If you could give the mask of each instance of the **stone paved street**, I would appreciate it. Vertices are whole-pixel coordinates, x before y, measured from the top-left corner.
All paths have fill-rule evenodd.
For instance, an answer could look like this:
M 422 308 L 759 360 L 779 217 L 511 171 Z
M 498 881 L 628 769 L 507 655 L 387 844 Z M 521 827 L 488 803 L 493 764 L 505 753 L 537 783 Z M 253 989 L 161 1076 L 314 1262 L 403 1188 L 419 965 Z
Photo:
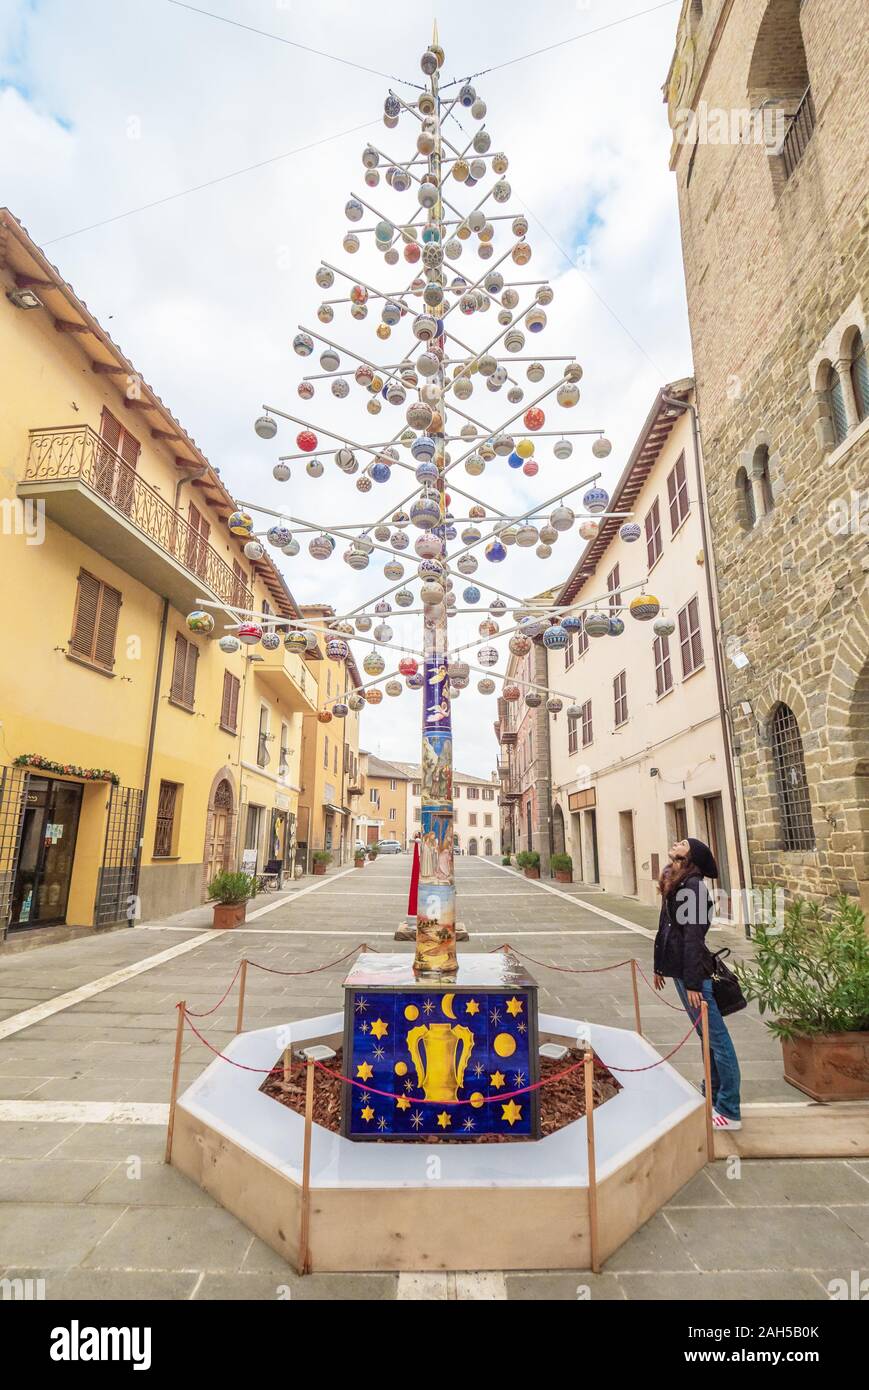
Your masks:
M 280 968 L 304 969 L 334 960 L 363 940 L 385 948 L 405 910 L 409 858 L 399 856 L 301 881 L 291 891 L 256 900 L 243 930 L 216 934 L 208 929 L 210 909 L 198 909 L 172 920 L 4 956 L 0 963 L 0 1270 L 5 1277 L 44 1277 L 46 1298 L 275 1299 L 282 1287 L 298 1298 L 576 1299 L 582 1286 L 604 1299 L 826 1299 L 829 1279 L 869 1275 L 869 1161 L 743 1161 L 736 1177 L 724 1161 L 707 1167 L 612 1257 L 601 1274 L 320 1275 L 302 1279 L 198 1188 L 162 1163 L 176 1001 L 185 998 L 192 1010 L 206 1010 L 221 996 L 242 956 Z M 540 961 L 595 971 L 635 954 L 649 974 L 654 913 L 627 900 L 533 883 L 491 861 L 463 858 L 456 863 L 461 919 L 471 932 L 470 950 L 486 950 L 508 941 Z M 534 965 L 542 1009 L 614 1025 L 634 1026 L 629 970 L 571 976 Z M 292 981 L 251 971 L 245 1013 L 248 1028 L 269 1025 L 341 1007 L 342 965 Z M 749 1104 L 800 1099 L 782 1080 L 778 1046 L 751 1010 L 732 1023 Z M 686 1032 L 686 1019 L 641 985 L 643 1031 L 661 1051 L 672 1047 Z M 235 1030 L 236 991 L 202 1026 L 214 1046 L 225 1045 Z M 210 1062 L 210 1053 L 188 1033 L 182 1062 L 182 1088 Z M 700 1075 L 699 1048 L 692 1038 L 673 1061 L 695 1082 Z M 716 943 L 743 946 L 736 935 L 722 930 Z

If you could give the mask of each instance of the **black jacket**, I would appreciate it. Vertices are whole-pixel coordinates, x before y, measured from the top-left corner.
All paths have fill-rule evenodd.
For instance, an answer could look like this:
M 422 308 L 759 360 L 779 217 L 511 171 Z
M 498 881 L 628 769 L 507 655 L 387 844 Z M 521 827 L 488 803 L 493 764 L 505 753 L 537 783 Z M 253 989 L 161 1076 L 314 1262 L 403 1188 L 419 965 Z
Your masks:
M 654 944 L 654 969 L 657 974 L 683 980 L 686 989 L 699 992 L 708 974 L 705 964 L 705 937 L 709 927 L 712 914 L 712 902 L 700 874 L 691 874 L 675 892 L 663 896 L 658 929 Z

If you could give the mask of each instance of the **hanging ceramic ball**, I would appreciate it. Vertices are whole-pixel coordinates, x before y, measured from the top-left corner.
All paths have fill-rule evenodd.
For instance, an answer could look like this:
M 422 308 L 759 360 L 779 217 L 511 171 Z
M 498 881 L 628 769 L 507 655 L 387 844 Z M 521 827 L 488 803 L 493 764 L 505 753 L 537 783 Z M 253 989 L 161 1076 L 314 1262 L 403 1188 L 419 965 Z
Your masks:
M 562 504 L 554 509 L 550 515 L 549 521 L 551 526 L 558 532 L 565 532 L 570 530 L 575 520 L 575 515 L 572 509 Z
M 360 632 L 366 632 L 370 630 L 373 622 L 369 616 L 364 614 L 356 617 L 355 622 L 356 629 Z
M 517 353 L 521 351 L 525 341 L 524 334 L 520 331 L 514 329 L 507 333 L 504 339 L 504 345 L 506 350 L 511 353 Z
M 218 644 L 219 649 L 226 655 L 234 654 L 239 651 L 241 645 L 239 641 L 236 637 L 229 635 L 225 635 L 219 639 Z
M 405 192 L 410 188 L 411 180 L 409 173 L 402 169 L 396 169 L 392 183 L 392 188 L 398 193 Z
M 313 352 L 314 346 L 313 340 L 308 334 L 299 332 L 293 339 L 293 347 L 295 352 L 302 357 L 307 357 Z
M 317 285 L 321 288 L 326 289 L 331 287 L 334 283 L 334 272 L 326 266 L 321 266 L 315 271 L 315 280 Z
M 492 257 L 494 250 L 493 246 L 489 243 L 481 243 L 478 248 L 478 257 L 484 260 Z
M 538 407 L 533 407 L 526 411 L 523 420 L 526 429 L 533 431 L 537 431 L 541 429 L 545 422 L 545 415 L 542 409 Z
M 308 475 L 314 478 L 318 478 L 323 475 L 324 469 L 323 464 L 319 458 L 313 458 L 306 465 L 306 471 Z
M 380 675 L 385 668 L 385 662 L 380 653 L 375 650 L 368 653 L 363 660 L 363 668 L 366 673 L 373 676 Z
M 395 531 L 391 538 L 391 543 L 394 548 L 400 550 L 406 549 L 409 544 L 409 537 L 402 531 Z
M 433 208 L 437 202 L 439 197 L 439 192 L 437 186 L 432 183 L 422 183 L 419 187 L 417 195 L 419 204 L 422 208 L 429 209 Z
M 606 458 L 610 454 L 612 447 L 611 442 L 607 439 L 602 437 L 594 441 L 592 448 L 593 456 L 598 459 Z
M 318 307 L 317 314 L 318 319 L 322 324 L 327 325 L 333 321 L 334 315 L 334 310 L 332 305 L 325 302 Z
M 481 591 L 476 586 L 470 585 L 463 590 L 462 598 L 466 604 L 473 605 L 479 602 L 481 597 Z
M 494 173 L 499 176 L 505 174 L 509 165 L 509 161 L 507 155 L 502 152 L 497 152 L 492 156 L 491 163 L 491 168 Z
M 583 506 L 585 510 L 594 514 L 601 513 L 605 511 L 609 503 L 609 495 L 605 489 L 597 487 L 592 487 L 583 494 Z
M 421 250 L 418 244 L 412 242 L 405 245 L 403 249 L 403 254 L 406 261 L 410 264 L 415 264 L 420 260 L 421 254 Z
M 343 399 L 347 397 L 350 389 L 346 379 L 342 378 L 337 378 L 331 384 L 331 391 L 334 396 L 339 399 Z
M 364 213 L 364 209 L 362 203 L 354 198 L 350 198 L 345 205 L 345 214 L 348 220 L 352 222 L 356 222 L 360 221 Z
M 491 612 L 496 613 L 504 613 L 506 610 L 506 603 L 499 597 L 490 603 L 489 607 Z
M 506 550 L 500 539 L 493 539 L 485 546 L 485 553 L 486 559 L 494 563 L 498 563 L 502 561 L 506 558 Z
M 519 686 L 514 684 L 505 684 L 502 689 L 502 695 L 505 700 L 512 703 L 518 701 L 521 697 L 521 692 Z
M 600 525 L 597 521 L 591 520 L 583 520 L 580 524 L 578 529 L 580 537 L 584 540 L 589 541 L 595 540 L 599 533 Z
M 480 693 L 484 695 L 491 695 L 495 690 L 496 686 L 494 680 L 490 677 L 482 677 L 477 683 L 477 688 Z
M 261 544 L 258 540 L 252 539 L 247 542 L 243 549 L 245 557 L 252 561 L 261 560 L 264 554 L 264 550 Z
M 317 716 L 318 722 L 325 724 L 331 722 L 333 717 L 331 711 L 325 709 L 318 712 Z
M 229 530 L 233 535 L 241 537 L 250 535 L 253 525 L 252 517 L 248 513 L 238 510 L 230 514 L 227 524 Z
M 519 386 L 512 386 L 508 392 L 508 401 L 512 404 L 518 404 L 524 399 L 524 392 Z
M 257 419 L 254 426 L 256 434 L 261 438 L 266 439 L 271 439 L 277 434 L 277 423 L 270 415 L 266 414 Z
M 497 664 L 498 660 L 498 650 L 490 645 L 479 649 L 477 653 L 479 664 L 485 667 L 491 667 Z
M 536 708 L 542 705 L 542 696 L 537 690 L 530 690 L 525 693 L 524 702 L 528 708 Z
M 309 542 L 309 552 L 313 558 L 322 560 L 330 557 L 333 552 L 335 543 L 331 537 L 325 534 L 321 533 Z
M 297 393 L 302 400 L 308 400 L 312 399 L 315 393 L 315 388 L 312 382 L 304 380 L 299 383 L 297 389 Z
M 461 538 L 463 545 L 470 545 L 475 543 L 481 539 L 481 531 L 475 526 L 468 525 L 464 527 L 461 533 Z
M 641 621 L 647 621 L 654 618 L 659 614 L 661 606 L 659 600 L 652 594 L 641 593 L 632 599 L 629 605 L 629 610 L 632 617 Z
M 657 636 L 665 638 L 673 634 L 676 626 L 674 619 L 668 616 L 660 616 L 655 621 L 653 625 L 653 630 Z
M 634 522 L 625 522 L 619 529 L 619 535 L 622 540 L 628 543 L 636 542 L 640 537 L 641 533 L 641 529 L 640 525 Z
M 378 186 L 380 181 L 380 172 L 376 169 L 370 169 L 365 171 L 364 176 L 364 181 L 367 187 L 374 188 Z
M 367 703 L 371 705 L 378 705 L 383 700 L 383 692 L 378 688 L 374 687 L 364 692 L 364 697 Z
M 461 376 L 456 378 L 453 387 L 453 393 L 458 400 L 463 401 L 469 399 L 473 392 L 473 383 L 468 376 Z
M 516 543 L 519 547 L 528 548 L 535 545 L 538 540 L 538 532 L 536 527 L 530 524 L 526 523 L 519 527 L 516 533 Z
M 504 291 L 501 297 L 501 303 L 505 309 L 512 310 L 517 307 L 519 300 L 518 290 L 508 286 Z
M 460 183 L 465 183 L 469 177 L 470 169 L 468 162 L 463 157 L 459 157 L 454 162 L 452 168 L 453 177 Z
M 577 404 L 580 398 L 580 394 L 578 386 L 572 383 L 562 383 L 558 388 L 556 396 L 557 403 L 564 408 L 571 408 Z
M 267 539 L 271 545 L 282 548 L 284 545 L 288 544 L 291 538 L 291 532 L 285 526 L 275 525 L 268 529 L 267 534 Z
M 620 636 L 624 631 L 625 626 L 621 617 L 615 615 L 610 617 L 609 624 L 609 635 L 614 636 Z
M 501 179 L 494 184 L 492 191 L 492 195 L 496 203 L 503 204 L 510 200 L 511 192 L 511 188 L 510 184 L 507 180 Z
M 274 465 L 272 470 L 273 476 L 277 481 L 282 482 L 288 481 L 291 476 L 291 471 L 289 465 L 284 462 L 279 462 Z
M 289 557 L 294 557 L 299 554 L 300 548 L 300 544 L 295 538 L 291 538 L 281 549 L 283 554 Z
M 528 637 L 520 633 L 515 633 L 509 640 L 508 645 L 510 652 L 517 657 L 521 657 L 527 654 L 531 648 L 531 642 Z
M 552 696 L 547 699 L 546 704 L 547 711 L 556 716 L 563 708 L 563 702 L 558 696 Z
M 417 137 L 417 152 L 427 157 L 434 151 L 436 138 L 434 130 L 431 129 L 428 123 L 425 123 L 421 129 Z
M 352 474 L 356 472 L 359 465 L 356 457 L 353 451 L 347 447 L 342 447 L 334 454 L 334 460 L 341 471 L 347 474 Z
M 525 476 L 532 477 L 536 476 L 539 470 L 539 466 L 536 460 L 532 459 L 528 459 L 523 465 L 522 471 Z
M 564 615 L 561 619 L 561 623 L 567 632 L 573 632 L 580 631 L 582 627 L 582 617 L 576 613 Z
M 367 145 L 362 152 L 362 162 L 364 167 L 368 168 L 377 166 L 380 158 L 378 151 L 371 145 Z
M 378 415 L 381 411 L 382 408 L 381 403 L 378 399 L 372 399 L 367 402 L 366 407 L 367 412 L 372 415 Z M 360 485 L 357 482 L 357 487 Z
M 386 264 L 392 266 L 398 264 L 399 258 L 399 253 L 395 247 L 389 247 L 384 253 L 384 260 Z
M 317 447 L 318 442 L 316 434 L 310 430 L 304 429 L 297 434 L 296 443 L 300 451 L 305 452 L 313 452 Z
M 440 504 L 438 495 L 424 491 L 422 495 L 412 504 L 410 511 L 411 520 L 414 525 L 423 530 L 427 530 L 436 525 L 440 518 Z
M 583 374 L 583 370 L 581 366 L 578 362 L 571 362 L 565 367 L 564 374 L 565 380 L 572 383 L 576 383 L 580 381 Z
M 512 436 L 506 433 L 496 436 L 493 442 L 494 453 L 498 456 L 503 457 L 507 457 L 514 451 L 514 440 Z
M 395 679 L 393 679 L 386 682 L 384 688 L 386 695 L 394 698 L 401 695 L 403 690 L 401 682 Z
M 404 566 L 399 562 L 394 560 L 387 562 L 384 566 L 384 576 L 391 581 L 399 580 L 403 577 L 404 571 Z
M 425 559 L 435 559 L 441 556 L 443 549 L 443 543 L 440 537 L 433 531 L 427 531 L 416 539 L 414 546 L 417 555 Z
M 445 591 L 442 584 L 433 579 L 423 581 L 420 590 L 420 596 L 422 601 L 425 606 L 429 606 L 441 603 L 444 598 Z
M 349 232 L 344 237 L 342 243 L 344 249 L 348 254 L 353 254 L 359 250 L 360 243 L 359 238 L 355 233 Z
M 239 626 L 237 633 L 238 640 L 243 644 L 249 646 L 255 645 L 261 641 L 263 634 L 262 627 L 255 623 L 244 623 Z
M 346 641 L 342 638 L 332 638 L 327 641 L 326 646 L 326 654 L 331 660 L 342 661 L 346 660 L 349 654 L 349 647 Z
M 215 624 L 214 616 L 205 610 L 194 610 L 186 617 L 186 624 L 189 631 L 201 635 L 208 635 L 214 630 Z
M 355 692 L 349 695 L 346 702 L 348 707 L 351 711 L 357 712 L 363 708 L 366 702 L 363 695 Z
M 461 574 L 468 576 L 476 572 L 478 565 L 478 560 L 472 555 L 463 555 L 457 562 L 456 567 Z
M 597 637 L 609 634 L 609 615 L 606 611 L 591 610 L 584 616 L 584 630 L 589 637 Z
M 425 285 L 423 293 L 423 299 L 427 306 L 437 310 L 442 304 L 444 297 L 444 289 L 442 285 L 435 281 L 431 281 Z
M 385 623 L 379 623 L 374 629 L 373 635 L 375 640 L 386 643 L 392 641 L 393 631 L 389 624 Z
M 570 440 L 566 439 L 561 439 L 556 442 L 553 450 L 556 460 L 563 461 L 572 456 L 573 446 Z
M 391 474 L 391 467 L 386 463 L 379 460 L 373 463 L 369 470 L 371 478 L 378 483 L 384 483 L 390 480 Z
M 421 314 L 414 319 L 413 326 L 413 331 L 415 336 L 419 341 L 428 342 L 437 335 L 438 327 L 437 321 L 433 316 L 426 314 Z
M 479 634 L 484 639 L 496 637 L 500 631 L 498 623 L 488 617 L 479 624 Z
M 532 256 L 532 250 L 529 244 L 523 241 L 515 245 L 511 254 L 514 262 L 517 266 L 524 266 L 528 264 Z
M 489 152 L 491 145 L 491 136 L 487 130 L 482 129 L 475 133 L 472 143 L 474 149 L 477 154 L 483 155 Z

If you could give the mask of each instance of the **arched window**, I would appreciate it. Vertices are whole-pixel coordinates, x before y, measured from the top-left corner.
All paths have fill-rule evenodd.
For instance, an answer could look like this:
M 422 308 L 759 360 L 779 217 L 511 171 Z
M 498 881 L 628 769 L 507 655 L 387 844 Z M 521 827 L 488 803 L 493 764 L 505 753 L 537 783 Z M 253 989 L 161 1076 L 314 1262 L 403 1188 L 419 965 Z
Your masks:
M 757 34 L 747 77 L 748 100 L 751 108 L 776 120 L 776 144 L 780 144 L 780 154 L 776 159 L 772 177 L 782 185 L 792 174 L 802 158 L 813 133 L 815 116 L 809 84 L 808 68 L 800 23 L 801 0 L 768 0 Z
M 751 473 L 756 513 L 766 515 L 772 510 L 773 502 L 769 469 L 769 448 L 766 444 L 757 446 L 753 457 Z
M 782 703 L 777 706 L 773 715 L 771 733 L 784 850 L 810 850 L 816 848 L 802 739 L 795 715 L 789 707 Z
M 851 364 L 850 371 L 851 381 L 858 422 L 862 421 L 869 416 L 869 362 L 867 362 L 867 348 L 861 333 L 858 331 L 853 338 L 851 346 Z
M 836 446 L 844 441 L 848 431 L 848 423 L 843 388 L 839 374 L 831 364 L 828 369 L 826 396 Z
M 751 530 L 755 526 L 757 518 L 755 508 L 753 488 L 746 467 L 740 467 L 736 474 L 737 508 L 740 523 L 745 530 Z

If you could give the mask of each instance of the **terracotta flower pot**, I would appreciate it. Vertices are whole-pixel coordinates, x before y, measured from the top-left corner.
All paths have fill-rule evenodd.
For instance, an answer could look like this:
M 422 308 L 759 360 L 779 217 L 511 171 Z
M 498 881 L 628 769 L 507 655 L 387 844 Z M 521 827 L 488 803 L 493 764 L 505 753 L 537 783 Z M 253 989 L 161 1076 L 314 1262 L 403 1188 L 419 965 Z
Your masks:
M 540 872 L 539 868 L 524 868 L 524 877 L 531 879 L 540 879 Z
M 365 864 L 364 858 L 354 860 L 354 867 L 358 869 L 363 869 Z
M 327 866 L 325 862 L 314 861 L 312 868 L 313 875 L 325 875 Z
M 568 883 L 572 882 L 571 872 L 567 870 L 555 870 L 555 878 L 558 883 Z
M 217 929 L 227 929 L 236 927 L 246 919 L 246 902 L 232 904 L 216 903 L 213 908 L 213 927 Z
M 869 1032 L 846 1032 L 827 1035 L 803 1036 L 782 1042 L 785 1080 L 815 1100 L 823 1102 L 869 1099 Z

